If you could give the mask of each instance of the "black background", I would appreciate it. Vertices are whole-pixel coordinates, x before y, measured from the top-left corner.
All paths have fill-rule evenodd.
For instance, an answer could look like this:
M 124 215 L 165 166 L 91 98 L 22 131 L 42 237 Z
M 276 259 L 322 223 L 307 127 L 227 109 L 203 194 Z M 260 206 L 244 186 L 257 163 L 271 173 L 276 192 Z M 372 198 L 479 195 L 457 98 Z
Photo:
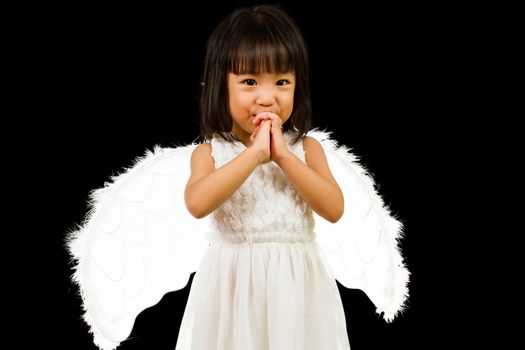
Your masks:
M 462 21 L 465 15 L 464 9 L 428 5 L 372 4 L 368 6 L 331 3 L 297 4 L 281 1 L 281 5 L 297 22 L 309 46 L 314 125 L 331 131 L 335 139 L 350 147 L 372 173 L 384 200 L 405 223 L 403 251 L 411 276 L 409 309 L 389 325 L 376 315 L 372 304 L 362 292 L 339 286 L 345 309 L 351 349 L 421 349 L 472 343 L 473 339 L 464 326 L 475 319 L 464 289 L 468 283 L 470 262 L 466 254 L 458 254 L 462 224 L 455 216 L 459 213 L 443 204 L 461 201 L 467 194 L 463 176 L 461 169 L 468 161 L 469 143 L 463 143 L 466 126 L 476 127 L 464 114 L 467 80 L 472 84 L 472 58 L 466 53 L 476 38 Z M 31 238 L 31 245 L 42 259 L 16 277 L 29 284 L 24 309 L 12 323 L 15 329 L 26 333 L 25 341 L 67 349 L 94 349 L 87 327 L 81 320 L 80 302 L 76 288 L 68 279 L 72 272 L 63 245 L 66 231 L 81 221 L 86 213 L 89 191 L 103 186 L 104 182 L 154 146 L 170 147 L 190 143 L 198 137 L 198 91 L 207 37 L 220 20 L 238 6 L 255 3 L 230 1 L 217 4 L 185 4 L 165 7 L 153 5 L 84 5 L 32 8 L 30 13 L 35 19 L 20 47 L 28 53 L 20 56 L 24 72 L 29 76 L 26 87 L 33 96 L 19 108 L 30 111 L 32 154 L 26 161 L 31 169 L 30 204 L 39 213 L 38 230 Z M 139 315 L 130 339 L 122 344 L 121 349 L 174 349 L 178 330 L 191 283 L 185 289 L 167 294 L 162 301 Z M 35 283 L 28 276 L 35 273 L 45 283 Z

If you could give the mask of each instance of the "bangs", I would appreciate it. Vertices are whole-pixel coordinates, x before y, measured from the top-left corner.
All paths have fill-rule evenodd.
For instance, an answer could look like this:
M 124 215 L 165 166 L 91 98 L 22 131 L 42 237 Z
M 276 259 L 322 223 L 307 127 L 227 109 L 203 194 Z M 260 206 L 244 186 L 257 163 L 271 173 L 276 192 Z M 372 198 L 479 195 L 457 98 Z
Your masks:
M 244 74 L 253 74 L 272 73 L 281 74 L 289 72 L 295 72 L 299 64 L 298 58 L 300 54 L 294 50 L 292 46 L 285 44 L 284 38 L 275 37 L 274 33 L 263 33 L 252 31 L 250 32 L 244 32 L 244 35 L 238 41 L 233 43 L 232 48 L 227 58 L 227 70 L 237 75 Z

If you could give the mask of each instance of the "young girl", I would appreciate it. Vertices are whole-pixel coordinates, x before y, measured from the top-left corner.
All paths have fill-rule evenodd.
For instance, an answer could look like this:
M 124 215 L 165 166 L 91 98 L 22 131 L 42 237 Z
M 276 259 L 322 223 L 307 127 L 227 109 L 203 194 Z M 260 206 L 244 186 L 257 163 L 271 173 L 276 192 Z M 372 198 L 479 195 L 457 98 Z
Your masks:
M 80 286 L 86 312 L 85 317 L 101 349 L 113 349 L 129 335 L 136 315 L 159 300 L 165 292 L 183 288 L 190 272 L 196 271 L 179 332 L 176 350 L 350 349 L 344 312 L 335 277 L 348 288 L 362 288 L 389 322 L 402 309 L 407 295 L 408 272 L 404 266 L 396 241 L 402 225 L 392 217 L 373 188 L 372 180 L 344 147 L 337 147 L 327 134 L 311 129 L 307 50 L 303 38 L 294 22 L 277 6 L 256 6 L 236 10 L 219 24 L 209 38 L 204 70 L 201 97 L 201 131 L 202 143 L 149 154 L 126 173 L 114 178 L 115 182 L 93 194 L 93 209 L 86 226 L 70 235 L 69 248 L 77 263 L 74 279 Z M 188 162 L 191 172 L 186 177 L 173 169 L 183 168 Z M 177 188 L 182 178 L 185 182 L 183 197 Z M 206 232 L 206 245 L 199 239 Z

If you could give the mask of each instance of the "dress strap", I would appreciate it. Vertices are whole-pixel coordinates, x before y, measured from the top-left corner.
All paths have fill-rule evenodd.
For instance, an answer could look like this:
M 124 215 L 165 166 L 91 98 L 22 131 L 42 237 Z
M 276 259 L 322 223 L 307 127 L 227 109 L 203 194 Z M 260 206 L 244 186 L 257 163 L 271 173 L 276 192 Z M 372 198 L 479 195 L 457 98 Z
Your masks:
M 299 159 L 305 163 L 305 154 L 303 144 L 303 138 L 302 138 L 296 142 L 298 143 L 292 145 L 292 142 L 295 136 L 295 134 L 294 133 L 286 132 L 284 135 L 287 142 L 287 143 L 289 150 L 293 152 Z
M 211 155 L 215 162 L 215 169 L 219 168 L 226 163 L 233 157 L 232 152 L 232 148 L 230 144 L 224 140 L 217 136 L 213 136 L 210 142 L 211 146 Z

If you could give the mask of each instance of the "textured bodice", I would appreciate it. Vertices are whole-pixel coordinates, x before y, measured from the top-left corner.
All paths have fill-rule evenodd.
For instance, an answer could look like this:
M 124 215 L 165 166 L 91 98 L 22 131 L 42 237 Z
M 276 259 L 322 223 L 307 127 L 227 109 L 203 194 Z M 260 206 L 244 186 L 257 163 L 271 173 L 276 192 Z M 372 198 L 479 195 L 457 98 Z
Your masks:
M 282 170 L 275 162 L 271 161 L 259 165 L 233 194 L 212 213 L 212 223 L 211 242 L 232 242 L 236 243 L 247 242 L 297 242 L 310 241 L 315 238 L 313 212 L 307 203 L 303 201 Z M 215 136 L 211 141 L 212 155 L 215 161 L 215 169 L 220 168 L 247 148 L 241 141 L 229 142 Z M 294 145 L 290 144 L 294 135 L 290 132 L 283 133 L 289 150 L 295 154 L 301 161 L 305 162 L 305 158 L 302 139 Z

